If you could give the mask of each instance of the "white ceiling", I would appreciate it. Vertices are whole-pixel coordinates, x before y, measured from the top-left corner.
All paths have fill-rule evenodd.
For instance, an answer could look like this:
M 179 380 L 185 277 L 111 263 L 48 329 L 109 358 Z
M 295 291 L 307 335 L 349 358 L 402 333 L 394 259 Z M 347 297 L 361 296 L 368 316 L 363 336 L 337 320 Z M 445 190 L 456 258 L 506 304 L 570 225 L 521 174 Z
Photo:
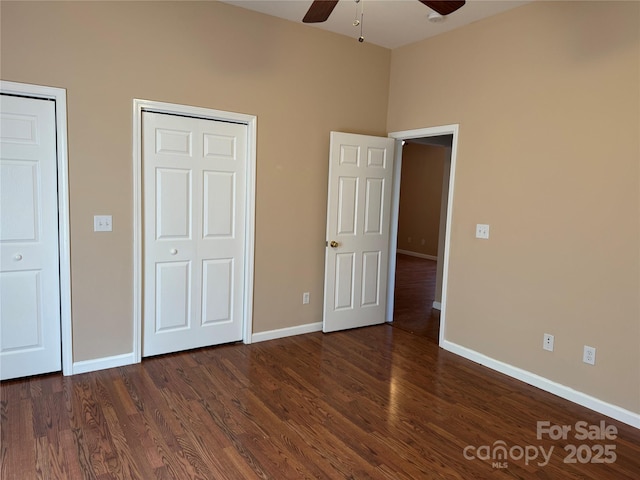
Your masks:
M 364 16 L 362 24 L 364 41 L 391 49 L 421 40 L 439 34 L 528 3 L 533 0 L 470 0 L 459 10 L 446 17 L 444 21 L 437 23 L 430 22 L 427 17 L 432 11 L 417 0 L 361 0 Z M 313 0 L 221 0 L 226 3 L 297 22 L 302 23 L 302 19 Z M 340 0 L 327 22 L 316 24 L 306 24 L 313 28 L 318 28 L 349 36 L 356 39 L 360 36 L 360 28 L 353 25 L 354 20 L 361 7 L 356 4 L 354 0 Z

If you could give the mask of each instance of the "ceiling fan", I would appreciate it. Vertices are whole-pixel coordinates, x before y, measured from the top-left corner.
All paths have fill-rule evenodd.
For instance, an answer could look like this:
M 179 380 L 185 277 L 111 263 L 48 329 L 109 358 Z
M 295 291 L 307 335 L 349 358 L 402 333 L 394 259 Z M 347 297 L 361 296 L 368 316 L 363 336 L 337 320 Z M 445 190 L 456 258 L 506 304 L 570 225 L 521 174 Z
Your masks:
M 337 4 L 339 0 L 314 0 L 303 19 L 303 23 L 320 23 L 327 20 Z M 453 0 L 439 0 L 434 1 L 426 0 L 418 0 L 422 3 L 443 16 L 449 15 L 460 8 L 465 4 L 464 0 L 457 1 Z

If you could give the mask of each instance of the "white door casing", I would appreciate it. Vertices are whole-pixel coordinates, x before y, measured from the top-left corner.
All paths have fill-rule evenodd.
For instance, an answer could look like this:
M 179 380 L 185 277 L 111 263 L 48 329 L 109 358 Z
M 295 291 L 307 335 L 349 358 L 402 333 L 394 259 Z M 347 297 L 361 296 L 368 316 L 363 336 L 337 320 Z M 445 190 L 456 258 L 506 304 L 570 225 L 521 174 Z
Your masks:
M 331 132 L 326 241 L 323 331 L 328 332 L 383 323 L 386 319 L 387 283 L 389 252 L 390 219 L 394 148 L 395 141 L 390 138 Z
M 56 127 L 56 102 L 48 99 L 22 97 L 3 94 L 1 98 L 0 157 L 0 266 L 0 376 L 3 380 L 61 370 L 61 305 L 58 212 L 58 195 Z
M 143 355 L 147 356 L 241 340 L 243 323 L 246 173 L 247 161 L 247 125 L 151 112 L 142 112 L 143 139 L 144 239 L 144 312 Z

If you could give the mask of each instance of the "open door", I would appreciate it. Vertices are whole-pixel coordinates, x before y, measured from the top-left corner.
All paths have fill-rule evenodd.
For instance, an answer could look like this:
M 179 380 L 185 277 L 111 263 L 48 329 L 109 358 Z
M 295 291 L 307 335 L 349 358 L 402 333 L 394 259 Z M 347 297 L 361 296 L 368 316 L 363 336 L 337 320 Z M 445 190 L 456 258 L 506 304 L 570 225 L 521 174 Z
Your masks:
M 394 146 L 395 141 L 391 138 L 331 132 L 326 241 L 323 331 L 328 332 L 384 323 L 386 318 L 387 289 Z

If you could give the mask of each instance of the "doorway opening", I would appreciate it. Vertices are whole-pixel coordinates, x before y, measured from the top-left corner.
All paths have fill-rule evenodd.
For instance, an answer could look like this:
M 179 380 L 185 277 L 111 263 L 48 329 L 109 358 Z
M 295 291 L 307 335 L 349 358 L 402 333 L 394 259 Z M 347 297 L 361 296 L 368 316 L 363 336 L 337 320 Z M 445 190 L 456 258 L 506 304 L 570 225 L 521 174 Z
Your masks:
M 458 125 L 445 126 L 393 133 L 388 136 L 402 141 L 397 142 L 392 205 L 392 223 L 387 322 L 393 322 L 394 326 L 431 339 L 440 345 L 444 339 L 451 217 Z
M 398 226 L 396 265 L 395 302 L 393 326 L 427 338 L 437 343 L 439 330 L 442 278 L 442 262 L 446 224 L 447 196 L 450 165 L 452 134 L 439 136 L 403 140 Z

